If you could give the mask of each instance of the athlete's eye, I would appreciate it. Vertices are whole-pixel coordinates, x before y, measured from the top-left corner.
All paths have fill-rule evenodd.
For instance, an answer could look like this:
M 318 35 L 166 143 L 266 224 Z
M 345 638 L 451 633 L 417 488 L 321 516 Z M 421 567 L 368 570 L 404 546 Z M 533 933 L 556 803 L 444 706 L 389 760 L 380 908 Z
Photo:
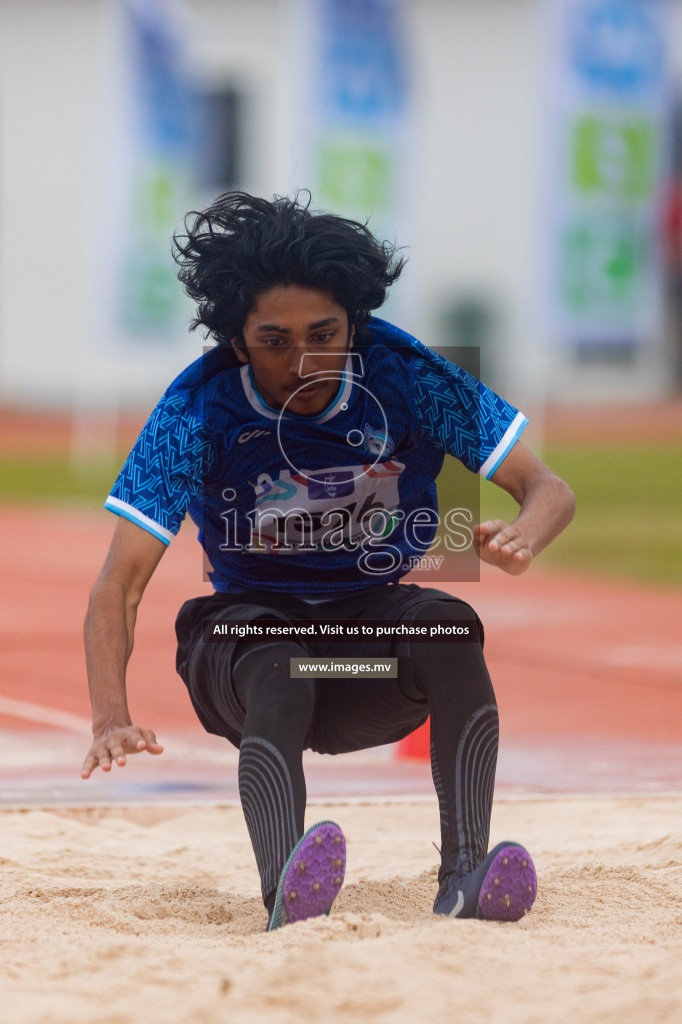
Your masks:
M 313 342 L 320 344 L 324 344 L 328 342 L 335 337 L 336 333 L 335 331 L 330 331 L 315 335 L 313 338 Z
M 284 347 L 287 343 L 287 339 L 283 337 L 273 337 L 269 338 L 265 338 L 261 339 L 264 344 L 269 347 L 276 348 Z

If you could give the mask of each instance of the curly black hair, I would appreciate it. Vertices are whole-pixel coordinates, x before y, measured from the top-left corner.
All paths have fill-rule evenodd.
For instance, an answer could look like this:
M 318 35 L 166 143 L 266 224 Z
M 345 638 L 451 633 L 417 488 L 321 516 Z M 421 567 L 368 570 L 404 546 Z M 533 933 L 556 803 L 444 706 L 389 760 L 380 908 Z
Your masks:
M 189 296 L 198 303 L 197 316 L 190 323 L 191 330 L 201 325 L 221 345 L 229 345 L 232 338 L 243 344 L 242 328 L 259 294 L 274 286 L 292 284 L 326 291 L 348 314 L 350 324 L 361 327 L 385 300 L 387 289 L 399 276 L 406 261 L 389 242 L 379 242 L 364 224 L 332 214 L 311 212 L 309 192 L 306 199 L 275 196 L 271 201 L 238 191 L 225 193 L 203 212 L 191 212 L 185 220 L 186 234 L 174 235 L 174 257 L 180 268 L 178 276 Z

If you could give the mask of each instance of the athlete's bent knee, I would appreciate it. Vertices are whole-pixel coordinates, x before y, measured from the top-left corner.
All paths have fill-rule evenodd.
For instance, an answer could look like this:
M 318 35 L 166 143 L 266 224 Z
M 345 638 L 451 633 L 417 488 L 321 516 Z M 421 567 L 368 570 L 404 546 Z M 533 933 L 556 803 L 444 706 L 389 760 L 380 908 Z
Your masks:
M 242 657 L 236 666 L 234 679 L 237 697 L 245 711 L 250 728 L 257 724 L 265 733 L 270 733 L 284 722 L 303 730 L 307 729 L 314 711 L 316 695 L 316 685 L 313 679 L 292 679 L 290 675 L 290 658 L 300 656 L 303 650 L 295 644 L 277 644 L 255 649 Z
M 434 640 L 452 638 L 460 626 L 462 630 L 473 625 L 477 626 L 479 640 L 482 647 L 484 636 L 483 626 L 475 611 L 470 605 L 462 601 L 456 600 L 449 601 L 436 599 L 420 605 L 415 615 L 415 620 L 432 622 L 432 630 L 430 638 Z

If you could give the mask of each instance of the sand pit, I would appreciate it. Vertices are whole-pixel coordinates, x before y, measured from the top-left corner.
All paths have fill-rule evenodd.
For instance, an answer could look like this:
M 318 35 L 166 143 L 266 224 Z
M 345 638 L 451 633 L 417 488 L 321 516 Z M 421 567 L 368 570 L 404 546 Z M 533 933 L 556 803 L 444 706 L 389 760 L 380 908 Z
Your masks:
M 532 849 L 539 873 L 539 896 L 533 912 L 518 925 L 436 919 L 430 911 L 435 888 L 437 817 L 435 801 L 309 806 L 308 823 L 329 816 L 343 825 L 349 844 L 347 881 L 330 918 L 300 923 L 268 936 L 247 834 L 239 808 L 132 808 L 2 812 L 0 935 L 3 951 L 0 1019 L 6 1024 L 123 1024 L 143 1020 L 190 1024 L 316 1021 L 426 1022 L 631 1024 L 677 1022 L 682 1017 L 682 796 L 498 800 L 494 811 L 492 841 L 517 837 Z

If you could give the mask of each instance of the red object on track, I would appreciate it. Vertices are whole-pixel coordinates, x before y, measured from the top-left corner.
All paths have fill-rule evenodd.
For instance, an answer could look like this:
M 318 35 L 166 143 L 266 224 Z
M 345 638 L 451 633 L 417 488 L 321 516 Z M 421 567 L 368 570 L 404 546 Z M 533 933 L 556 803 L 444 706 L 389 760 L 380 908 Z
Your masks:
M 399 742 L 396 749 L 395 754 L 396 758 L 400 760 L 419 760 L 430 761 L 430 718 L 425 723 Z

